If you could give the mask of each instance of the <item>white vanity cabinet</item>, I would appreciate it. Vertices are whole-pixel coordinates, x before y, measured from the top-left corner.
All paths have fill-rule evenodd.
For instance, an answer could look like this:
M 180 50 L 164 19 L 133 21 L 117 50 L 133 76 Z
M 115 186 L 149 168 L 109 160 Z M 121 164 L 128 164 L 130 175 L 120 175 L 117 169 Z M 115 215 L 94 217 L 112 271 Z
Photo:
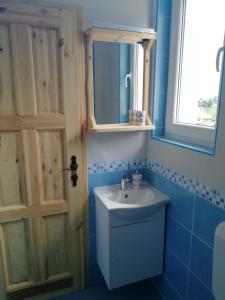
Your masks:
M 165 213 L 165 205 L 158 206 L 148 218 L 133 220 L 122 218 L 116 214 L 116 210 L 108 210 L 106 206 L 102 202 L 96 194 L 96 232 L 97 262 L 109 289 L 111 289 L 156 276 L 162 273 L 163 263 L 164 237 Z

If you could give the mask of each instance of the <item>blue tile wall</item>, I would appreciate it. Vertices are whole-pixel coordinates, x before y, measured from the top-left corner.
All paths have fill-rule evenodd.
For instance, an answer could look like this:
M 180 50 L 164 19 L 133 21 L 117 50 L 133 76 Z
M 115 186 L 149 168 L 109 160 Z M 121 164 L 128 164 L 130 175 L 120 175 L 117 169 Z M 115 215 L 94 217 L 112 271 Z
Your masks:
M 214 233 L 217 226 L 220 222 L 225 221 L 225 211 L 223 206 L 216 207 L 217 203 L 208 199 L 199 197 L 194 190 L 191 192 L 186 188 L 180 186 L 174 182 L 174 177 L 171 177 L 172 172 L 168 175 L 169 171 L 160 174 L 147 167 L 146 176 L 147 181 L 161 191 L 170 196 L 171 200 L 167 209 L 165 244 L 165 252 L 164 273 L 153 280 L 154 283 L 164 296 L 166 300 L 176 299 L 191 300 L 214 299 L 212 293 L 212 268 L 213 246 Z M 211 189 L 206 186 L 206 190 Z M 197 194 L 201 194 L 199 190 Z
M 159 16 L 170 17 L 171 15 L 171 0 L 159 0 L 158 3 L 158 8 L 157 6 L 158 14 Z
M 157 42 L 157 55 L 160 55 L 159 59 L 160 58 L 168 58 L 170 43 L 170 24 L 171 20 L 170 16 L 165 16 L 159 15 L 158 17 L 158 21 L 157 32 L 159 33 L 157 37 L 158 38 L 156 44 Z M 163 67 L 165 68 L 164 64 Z
M 165 128 L 165 116 L 166 112 L 167 92 L 168 79 L 169 59 L 170 38 L 171 16 L 171 0 L 158 0 L 157 5 L 157 17 L 156 24 L 157 38 L 155 51 L 156 55 L 155 58 L 154 71 L 154 75 L 153 108 L 153 112 L 152 119 L 156 129 L 152 131 L 151 135 L 154 139 L 154 137 L 164 136 Z
M 97 264 L 95 263 L 91 263 L 90 266 L 90 281 L 91 285 L 96 285 L 103 281 L 104 280 L 100 270 Z
M 172 170 L 165 167 L 156 162 L 150 160 L 146 160 L 146 167 L 160 176 L 158 180 L 158 185 L 162 186 L 167 185 L 175 184 L 174 192 L 176 191 L 175 195 L 172 188 L 170 191 L 171 197 L 177 197 L 177 191 L 179 190 L 181 195 L 184 192 L 187 197 L 191 195 L 197 196 L 225 210 L 225 193 L 222 193 L 214 188 L 206 185 L 205 184 Z M 211 214 L 212 220 L 214 214 Z
M 156 181 L 157 175 L 156 173 L 152 171 L 147 168 L 146 169 L 146 180 L 151 183 L 152 186 L 156 187 Z
M 189 279 L 188 294 L 187 299 L 190 300 L 198 300 L 202 299 L 207 300 L 215 300 L 215 299 L 212 294 L 208 289 L 208 288 L 201 283 L 190 271 Z
M 160 103 L 156 103 L 154 107 L 154 124 L 155 128 L 154 130 L 154 134 L 158 136 L 164 136 L 165 119 L 160 116 L 167 114 L 166 113 L 166 106 L 164 105 L 160 105 Z M 167 94 L 160 93 L 159 97 L 163 103 L 166 103 L 167 99 Z
M 184 298 L 185 298 L 187 288 L 188 274 L 188 270 L 186 266 L 168 249 L 165 252 L 165 268 L 164 270 L 165 276 L 173 286 L 175 286 L 177 291 L 183 299 Z
M 156 187 L 160 190 L 165 193 L 170 197 L 170 201 L 171 203 L 168 209 L 168 215 L 172 217 L 188 229 L 191 230 L 192 223 L 193 219 L 194 195 L 188 191 L 178 185 L 173 183 L 159 175 L 158 174 L 157 180 Z
M 193 273 L 208 287 L 211 288 L 212 286 L 212 266 L 213 252 L 212 248 L 211 248 L 198 238 L 194 236 L 192 238 L 192 246 L 191 250 L 192 256 L 191 254 L 190 268 Z
M 160 276 L 159 276 L 155 278 L 154 279 L 154 283 L 157 288 L 163 295 L 165 299 L 178 300 L 182 300 L 182 297 L 178 292 L 171 284 L 164 275 Z
M 91 285 L 103 280 L 96 262 L 95 204 L 93 190 L 94 187 L 106 185 L 119 184 L 122 174 L 126 173 L 130 178 L 137 168 L 143 174 L 143 178 L 155 187 L 166 194 L 170 197 L 170 202 L 167 209 L 165 243 L 165 253 L 164 274 L 152 280 L 164 296 L 166 300 L 209 299 L 213 299 L 211 290 L 212 286 L 212 261 L 214 232 L 217 226 L 220 222 L 225 221 L 225 214 L 224 195 L 218 191 L 201 183 L 167 168 L 157 163 L 146 159 L 138 160 L 117 161 L 105 163 L 96 163 L 89 166 L 89 180 L 88 184 L 89 196 L 89 240 Z
M 209 246 L 213 247 L 214 233 L 217 226 L 220 222 L 224 221 L 225 215 L 224 210 L 222 210 L 211 203 L 208 202 L 201 198 L 197 197 L 196 198 L 194 217 L 194 224 L 193 229 L 194 233 L 207 243 Z
M 167 215 L 166 226 L 166 247 L 172 251 L 187 267 L 188 265 L 190 256 L 191 246 L 191 233 L 184 227 L 168 216 Z

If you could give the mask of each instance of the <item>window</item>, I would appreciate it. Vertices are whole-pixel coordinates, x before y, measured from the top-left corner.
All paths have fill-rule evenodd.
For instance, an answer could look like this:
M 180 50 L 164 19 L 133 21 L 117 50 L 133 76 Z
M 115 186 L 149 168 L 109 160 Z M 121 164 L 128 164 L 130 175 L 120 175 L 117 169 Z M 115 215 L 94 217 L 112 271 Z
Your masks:
M 224 16 L 225 8 L 225 0 L 173 0 L 172 9 L 172 16 L 170 45 L 169 70 L 165 133 L 167 137 L 175 138 L 185 142 L 189 142 L 203 146 L 213 147 L 215 138 L 216 127 L 218 111 L 218 101 L 219 97 L 221 72 L 217 72 L 216 67 L 216 58 L 218 49 L 224 45 L 224 40 L 225 20 Z

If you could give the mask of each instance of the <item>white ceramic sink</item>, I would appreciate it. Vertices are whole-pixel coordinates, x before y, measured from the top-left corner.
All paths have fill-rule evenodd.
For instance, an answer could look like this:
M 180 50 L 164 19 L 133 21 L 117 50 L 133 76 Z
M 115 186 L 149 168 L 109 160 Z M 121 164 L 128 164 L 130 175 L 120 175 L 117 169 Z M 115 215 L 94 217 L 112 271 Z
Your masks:
M 102 203 L 110 213 L 125 219 L 142 219 L 147 218 L 162 208 L 169 200 L 169 198 L 148 184 L 143 182 L 143 186 L 137 190 L 132 188 L 132 185 L 129 185 L 127 189 L 122 191 L 121 189 L 121 185 L 116 185 L 100 187 L 95 188 L 94 192 L 96 199 Z

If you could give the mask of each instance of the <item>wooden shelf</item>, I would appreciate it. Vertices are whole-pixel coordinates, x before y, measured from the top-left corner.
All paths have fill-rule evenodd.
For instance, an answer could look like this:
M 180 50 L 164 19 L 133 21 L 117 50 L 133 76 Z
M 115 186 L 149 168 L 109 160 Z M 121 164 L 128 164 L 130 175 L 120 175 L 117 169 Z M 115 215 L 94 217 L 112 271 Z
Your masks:
M 114 124 L 96 124 L 96 122 L 94 117 L 93 115 L 88 117 L 88 126 L 87 131 L 90 132 L 100 133 L 115 132 L 137 131 L 149 131 L 154 129 L 155 127 L 156 126 L 152 125 L 151 121 L 148 115 L 147 116 L 146 125 L 144 126 L 132 125 L 128 123 Z
M 108 124 L 107 126 L 103 125 L 98 125 L 94 128 L 88 128 L 88 132 L 102 133 L 113 132 L 118 132 L 135 131 L 149 131 L 154 129 L 154 128 L 153 124 L 152 126 L 148 125 L 144 126 L 127 125 L 123 125 L 118 124 L 114 125 L 110 125 Z

